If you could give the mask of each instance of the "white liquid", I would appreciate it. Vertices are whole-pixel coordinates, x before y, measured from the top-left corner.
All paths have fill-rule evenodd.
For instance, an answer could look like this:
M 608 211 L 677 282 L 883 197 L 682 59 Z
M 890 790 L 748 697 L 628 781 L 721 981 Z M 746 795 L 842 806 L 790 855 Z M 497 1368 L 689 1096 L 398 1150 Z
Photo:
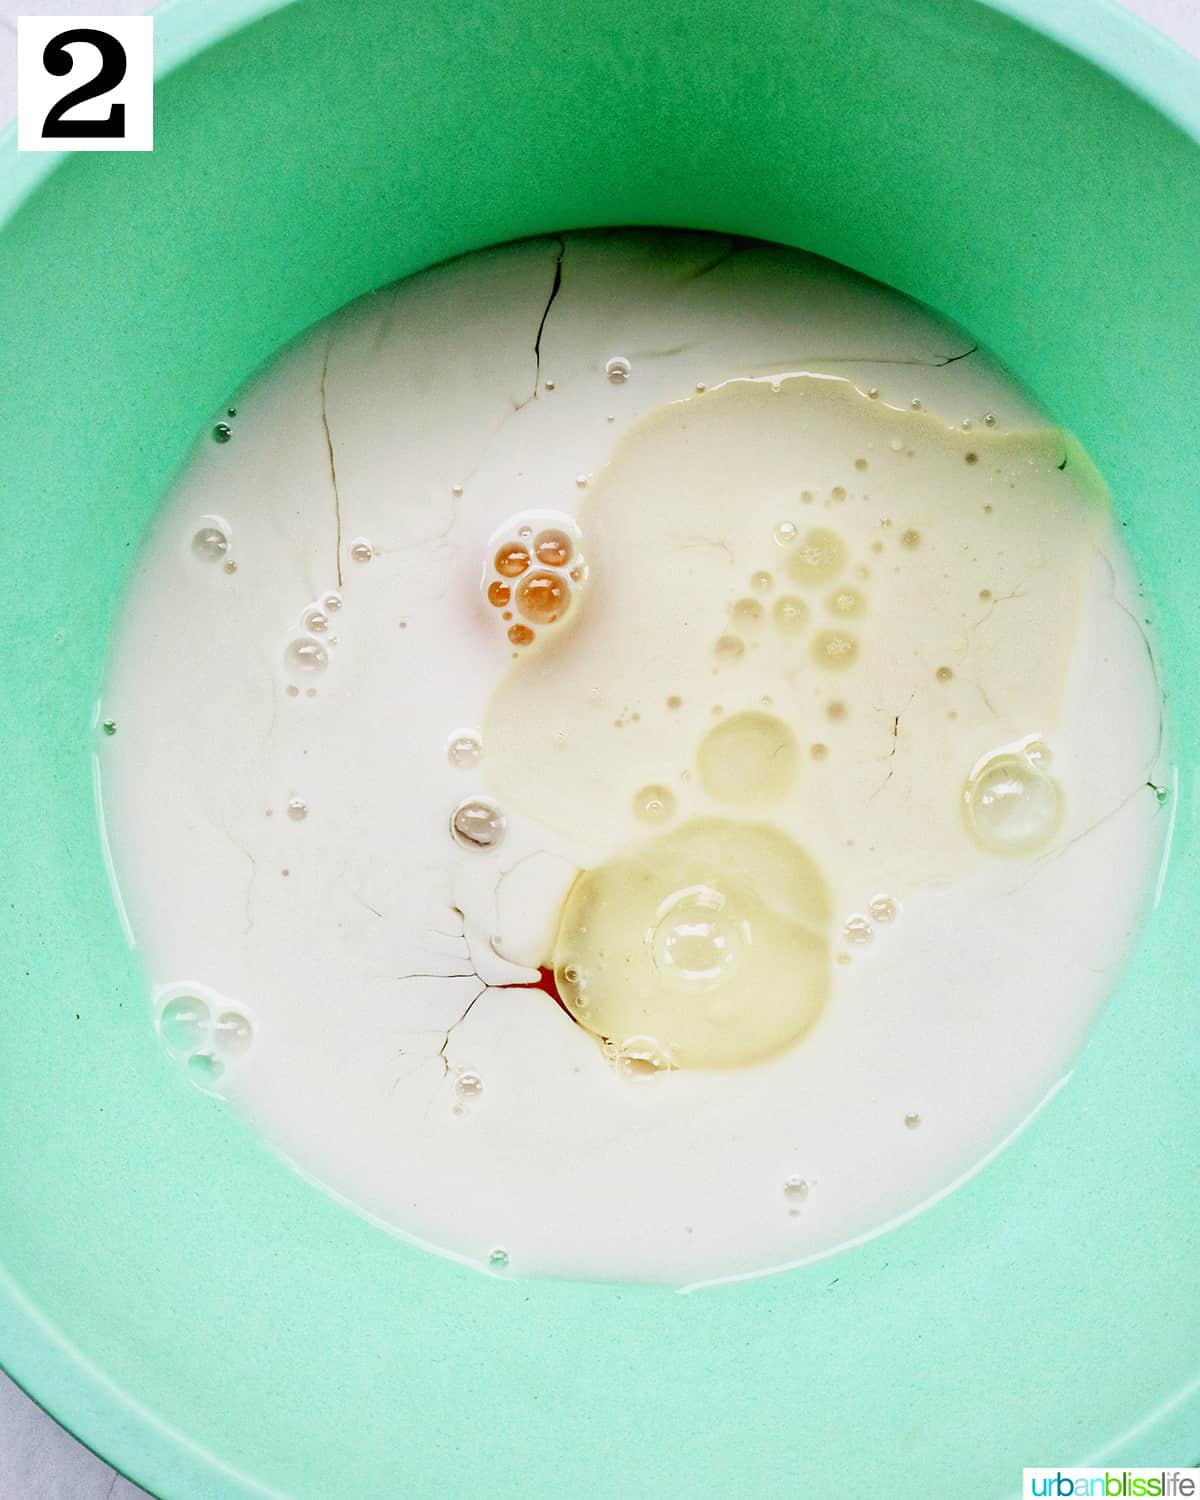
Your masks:
M 1105 528 L 1079 570 L 1063 661 L 1029 665 L 1052 721 L 1024 725 L 1021 691 L 994 706 L 995 730 L 965 683 L 1018 682 L 994 600 L 979 604 L 993 626 L 956 645 L 951 683 L 921 662 L 919 683 L 823 727 L 829 758 L 805 764 L 802 801 L 825 819 L 797 825 L 829 884 L 834 914 L 829 1000 L 803 1039 L 763 1063 L 627 1078 L 544 991 L 526 987 L 552 948 L 558 909 L 574 877 L 637 837 L 639 787 L 666 785 L 649 818 L 689 816 L 699 793 L 680 765 L 712 717 L 693 682 L 678 712 L 662 707 L 680 689 L 654 650 L 599 683 L 599 713 L 626 748 L 652 711 L 693 726 L 606 757 L 596 787 L 563 770 L 592 726 L 571 706 L 556 738 L 531 719 L 529 788 L 511 775 L 523 723 L 510 717 L 504 753 L 476 735 L 515 684 L 554 667 L 550 654 L 519 660 L 478 583 L 496 529 L 518 511 L 587 512 L 618 439 L 648 413 L 734 378 L 817 372 L 849 378 L 868 401 L 997 434 L 1046 424 L 1011 384 L 953 329 L 888 291 L 796 254 L 702 236 L 619 233 L 513 246 L 467 258 L 365 299 L 310 334 L 237 398 L 230 442 L 204 441 L 164 509 L 131 583 L 101 710 L 118 730 L 99 744 L 105 810 L 123 898 L 155 992 L 156 1015 L 177 996 L 203 998 L 215 1029 L 177 1005 L 171 1051 L 197 1084 L 225 1096 L 304 1172 L 403 1234 L 491 1270 L 689 1284 L 789 1265 L 875 1231 L 944 1190 L 1001 1143 L 1061 1079 L 1114 978 L 1139 916 L 1160 839 L 1154 781 L 1162 753 L 1158 692 L 1120 539 Z M 988 855 L 966 835 L 959 800 L 975 757 L 1033 731 L 1051 742 L 1063 817 L 1049 844 L 1031 853 Z M 824 674 L 812 703 L 882 689 L 867 626 L 888 638 L 883 572 L 866 580 L 863 673 Z M 762 546 L 779 554 L 834 513 L 819 498 L 766 521 Z M 709 678 L 726 713 L 761 695 L 767 655 L 746 651 L 753 676 Z M 1029 626 L 1063 582 L 1051 567 L 1014 581 Z M 576 630 L 606 598 L 599 513 Z M 882 823 L 855 789 L 874 758 L 877 771 Z M 890 450 L 870 454 L 870 486 L 883 498 Z M 704 638 L 707 651 L 731 604 L 722 592 Z M 542 325 L 560 252 L 562 284 Z M 815 437 L 813 470 L 832 463 Z M 934 828 L 913 808 L 941 808 Z

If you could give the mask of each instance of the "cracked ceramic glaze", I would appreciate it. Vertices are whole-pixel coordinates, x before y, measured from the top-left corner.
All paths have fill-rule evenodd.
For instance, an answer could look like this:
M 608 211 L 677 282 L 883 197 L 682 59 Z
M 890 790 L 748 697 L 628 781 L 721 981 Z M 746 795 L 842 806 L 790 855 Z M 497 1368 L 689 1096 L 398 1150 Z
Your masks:
M 805 256 L 711 236 L 623 232 L 528 241 L 438 268 L 344 309 L 237 395 L 227 443 L 205 434 L 144 551 L 126 601 L 101 710 L 122 732 L 100 743 L 102 790 L 121 888 L 180 1076 L 227 1099 L 308 1174 L 413 1240 L 494 1271 L 692 1283 L 788 1265 L 879 1229 L 966 1173 L 1036 1106 L 1067 1068 L 1135 929 L 1162 822 L 1160 699 L 1129 567 L 1087 462 L 956 329 L 884 289 Z M 619 945 L 646 930 L 644 992 L 600 986 L 587 906 L 607 885 L 625 894 L 596 908 Z M 735 856 L 749 870 L 782 858 L 798 894 L 781 914 L 717 877 Z M 738 974 L 754 976 L 755 1027 L 738 1025 Z M 750 937 L 778 941 L 780 970 Z

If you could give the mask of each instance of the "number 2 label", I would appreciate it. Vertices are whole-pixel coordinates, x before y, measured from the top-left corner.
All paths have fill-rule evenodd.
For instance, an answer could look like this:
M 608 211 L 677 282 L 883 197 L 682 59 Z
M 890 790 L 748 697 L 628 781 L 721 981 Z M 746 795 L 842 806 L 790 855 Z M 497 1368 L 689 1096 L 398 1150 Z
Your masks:
M 18 149 L 22 151 L 148 151 L 153 149 L 153 17 L 18 17 Z

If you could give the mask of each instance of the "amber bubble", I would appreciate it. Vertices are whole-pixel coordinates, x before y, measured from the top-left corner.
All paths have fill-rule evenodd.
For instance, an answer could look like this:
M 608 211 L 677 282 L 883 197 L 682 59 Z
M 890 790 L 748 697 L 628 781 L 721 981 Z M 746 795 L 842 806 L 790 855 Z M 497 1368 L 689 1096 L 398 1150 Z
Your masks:
M 490 603 L 497 608 L 502 608 L 510 602 L 511 593 L 509 585 L 501 580 L 495 580 L 488 587 L 487 596 Z
M 570 603 L 570 588 L 567 582 L 553 573 L 539 571 L 528 574 L 517 587 L 516 602 L 520 615 L 536 624 L 549 625 L 561 618 L 566 612 Z
M 563 530 L 549 529 L 537 534 L 534 545 L 534 553 L 537 560 L 548 567 L 562 567 L 571 561 L 574 551 L 572 540 Z
M 530 555 L 526 546 L 519 542 L 510 542 L 501 546 L 495 555 L 494 564 L 497 572 L 504 577 L 513 578 L 520 576 L 530 565 Z

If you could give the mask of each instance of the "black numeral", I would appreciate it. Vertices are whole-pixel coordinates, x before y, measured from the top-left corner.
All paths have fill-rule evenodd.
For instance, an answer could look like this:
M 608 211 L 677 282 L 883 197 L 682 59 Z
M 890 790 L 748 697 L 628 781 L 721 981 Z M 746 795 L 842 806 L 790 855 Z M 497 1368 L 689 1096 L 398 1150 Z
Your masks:
M 73 138 L 88 137 L 123 138 L 125 131 L 125 105 L 118 103 L 112 104 L 107 118 L 95 120 L 64 119 L 67 111 L 89 100 L 100 97 L 118 86 L 125 77 L 127 66 L 126 52 L 120 42 L 108 33 L 90 28 L 78 28 L 60 33 L 46 45 L 43 55 L 44 68 L 51 74 L 62 77 L 72 72 L 75 61 L 68 49 L 69 44 L 79 42 L 91 44 L 100 53 L 101 68 L 90 80 L 69 92 L 49 109 L 41 132 L 44 138 Z

